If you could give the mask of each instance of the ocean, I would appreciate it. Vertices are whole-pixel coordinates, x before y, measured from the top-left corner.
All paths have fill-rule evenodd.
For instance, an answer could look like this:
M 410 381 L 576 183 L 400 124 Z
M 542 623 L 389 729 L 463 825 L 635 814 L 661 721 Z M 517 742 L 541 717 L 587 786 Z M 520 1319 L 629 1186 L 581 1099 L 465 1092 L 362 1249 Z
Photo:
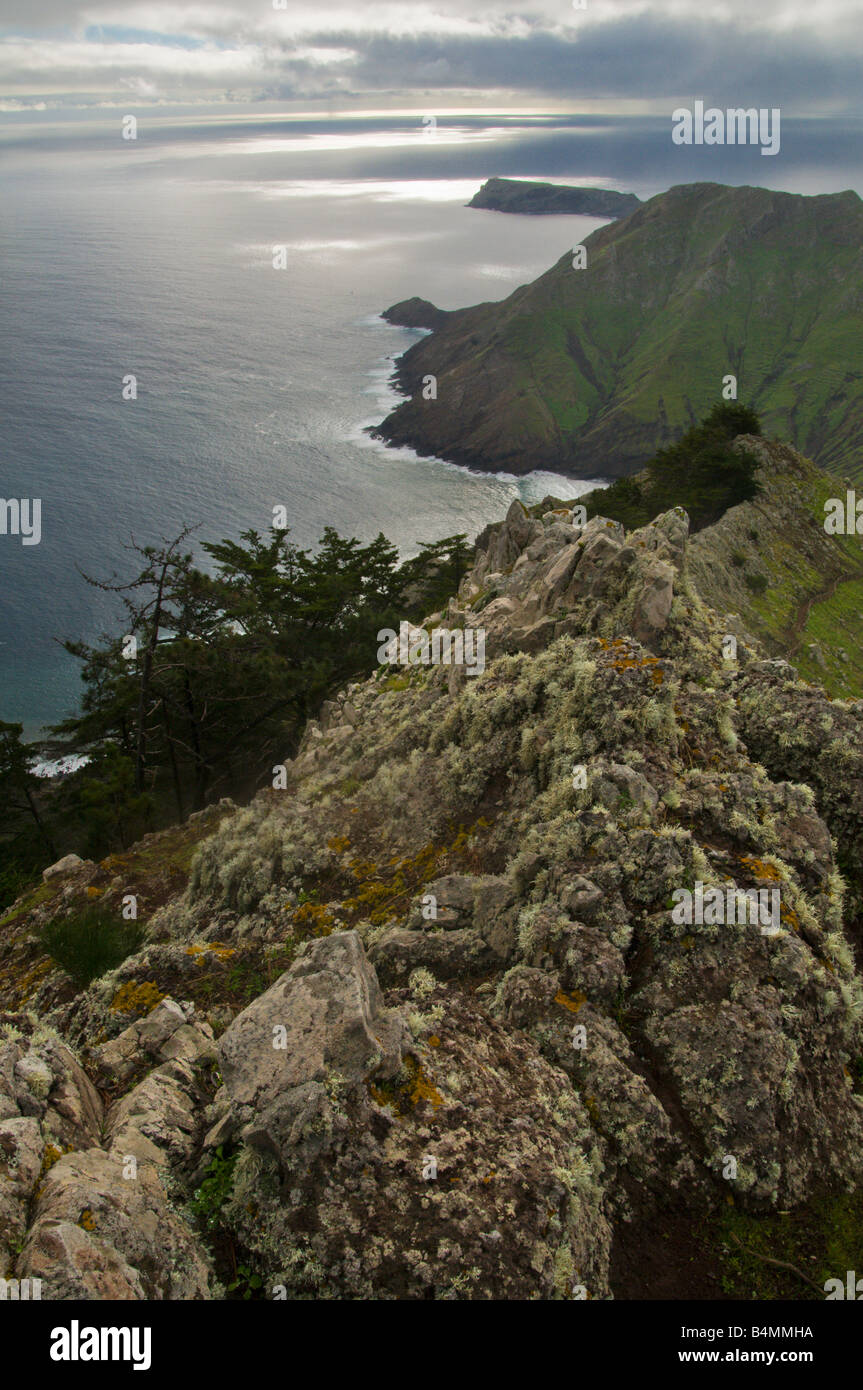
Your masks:
M 137 141 L 121 139 L 121 110 L 67 120 L 4 117 L 0 132 L 4 190 L 0 215 L 0 496 L 42 499 L 42 537 L 37 546 L 0 534 L 0 719 L 21 721 L 30 736 L 75 708 L 80 690 L 77 664 L 58 644 L 122 628 L 117 601 L 88 585 L 82 575 L 132 577 L 136 564 L 127 546 L 173 536 L 187 523 L 200 526 L 191 544 L 268 528 L 274 505 L 286 505 L 294 541 L 312 546 L 327 525 L 367 541 L 381 531 L 408 557 L 420 544 L 457 532 L 476 533 L 518 497 L 577 496 L 590 485 L 542 473 L 523 478 L 483 475 L 371 441 L 364 428 L 381 420 L 396 400 L 389 382 L 393 361 L 418 335 L 384 323 L 381 310 L 415 293 L 446 309 L 503 297 L 544 270 L 601 223 L 597 219 L 512 217 L 463 206 L 491 174 L 608 184 L 647 197 L 674 183 L 707 176 L 726 182 L 762 182 L 803 192 L 843 188 L 845 145 L 835 145 L 835 169 L 802 137 L 797 149 L 784 128 L 782 166 L 745 149 L 733 151 L 671 150 L 667 124 L 553 116 L 442 116 L 431 135 L 417 115 L 287 117 L 270 111 L 140 113 Z M 273 246 L 286 247 L 286 269 L 273 269 Z M 123 381 L 137 378 L 137 400 L 123 400 Z

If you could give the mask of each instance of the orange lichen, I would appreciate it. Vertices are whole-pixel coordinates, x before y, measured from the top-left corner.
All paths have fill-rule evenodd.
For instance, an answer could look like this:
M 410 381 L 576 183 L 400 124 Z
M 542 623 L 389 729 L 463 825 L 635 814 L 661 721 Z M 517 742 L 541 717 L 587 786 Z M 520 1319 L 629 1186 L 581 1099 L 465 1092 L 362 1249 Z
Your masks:
M 429 1078 L 425 1074 L 421 1065 L 415 1058 L 407 1057 L 405 1063 L 406 1067 L 412 1075 L 412 1088 L 410 1092 L 410 1098 L 411 1104 L 416 1105 L 425 1100 L 430 1102 L 435 1111 L 443 1103 L 443 1099 Z
M 751 873 L 754 879 L 771 882 L 781 882 L 781 874 L 775 866 L 752 856 L 740 856 L 740 861 Z
M 391 1108 L 399 1117 L 425 1100 L 436 1110 L 443 1104 L 444 1100 L 416 1057 L 408 1053 L 404 1059 L 402 1076 L 393 1081 L 385 1081 L 380 1084 L 368 1081 L 368 1091 L 378 1105 Z
M 655 656 L 643 656 L 636 653 L 620 637 L 610 641 L 606 639 L 599 639 L 600 646 L 605 651 L 614 652 L 607 663 L 616 671 L 624 671 L 632 669 L 648 669 L 653 684 L 657 687 L 663 684 L 664 675 L 661 665 L 661 659 Z
M 295 910 L 293 920 L 295 925 L 301 928 L 311 928 L 313 934 L 320 937 L 328 935 L 333 931 L 337 924 L 328 906 L 306 901 Z
M 573 1013 L 577 1013 L 586 1001 L 586 996 L 578 991 L 573 991 L 569 994 L 565 994 L 563 990 L 559 990 L 555 996 L 554 1002 L 560 1005 Z

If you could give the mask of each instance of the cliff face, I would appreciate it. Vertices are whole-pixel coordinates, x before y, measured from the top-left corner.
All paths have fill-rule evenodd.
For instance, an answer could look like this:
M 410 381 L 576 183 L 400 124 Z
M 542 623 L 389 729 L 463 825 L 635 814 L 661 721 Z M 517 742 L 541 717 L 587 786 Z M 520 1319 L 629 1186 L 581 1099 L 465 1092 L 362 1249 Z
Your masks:
M 806 197 L 753 188 L 697 184 L 676 187 L 642 205 L 623 221 L 600 228 L 585 240 L 586 267 L 574 269 L 571 249 L 545 274 L 504 301 L 448 313 L 432 335 L 412 347 L 399 362 L 398 383 L 408 398 L 378 427 L 381 438 L 480 469 L 520 474 L 543 468 L 586 479 L 631 475 L 660 447 L 678 437 L 720 397 L 725 376 L 736 376 L 738 398 L 757 409 L 767 430 L 789 440 L 826 470 L 863 477 L 863 390 L 856 367 L 863 324 L 863 296 L 858 249 L 863 233 L 863 204 L 854 193 Z M 425 377 L 436 377 L 437 399 L 424 398 Z
M 392 666 L 341 693 L 309 727 L 284 791 L 266 790 L 242 811 L 222 806 L 184 833 L 199 842 L 185 889 L 153 867 L 171 857 L 170 833 L 130 853 L 125 864 L 77 865 L 0 922 L 0 1155 L 17 1154 L 15 1188 L 4 1187 L 7 1271 L 44 1278 L 43 1297 L 221 1297 L 220 1251 L 228 1241 L 270 1297 L 528 1298 L 723 1296 L 716 1248 L 691 1236 L 732 1209 L 742 1221 L 840 1193 L 861 1178 L 863 1111 L 857 1071 L 863 991 L 855 963 L 863 866 L 863 704 L 834 701 L 742 635 L 730 660 L 727 623 L 696 592 L 685 512 L 671 511 L 633 534 L 599 516 L 580 529 L 565 506 L 533 518 L 517 503 L 478 539 L 476 562 L 439 624 L 485 631 L 487 667 Z M 81 994 L 40 956 L 32 934 L 40 921 L 93 895 L 117 902 L 133 874 L 146 910 L 146 947 Z M 699 884 L 730 902 L 735 888 L 777 894 L 775 918 L 680 921 L 673 907 Z M 144 1187 L 122 1182 L 118 1156 L 136 1154 Z M 139 1233 L 147 1211 L 166 1237 L 147 1243 Z M 650 1256 L 664 1233 L 662 1274 Z
M 581 215 L 615 219 L 626 217 L 642 204 L 634 194 L 624 194 L 611 190 L 588 187 L 566 186 L 534 181 L 490 178 L 469 202 L 468 207 L 529 215 Z

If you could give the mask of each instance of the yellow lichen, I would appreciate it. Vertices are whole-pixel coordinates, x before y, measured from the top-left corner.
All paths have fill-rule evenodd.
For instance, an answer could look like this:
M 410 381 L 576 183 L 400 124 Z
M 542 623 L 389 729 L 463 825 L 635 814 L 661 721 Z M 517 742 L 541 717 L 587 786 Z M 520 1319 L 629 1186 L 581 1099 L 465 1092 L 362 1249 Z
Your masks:
M 132 1013 L 138 1016 L 149 1014 L 165 997 L 154 982 L 138 983 L 131 979 L 121 986 L 115 995 L 109 1007 L 114 1012 Z
M 189 946 L 186 951 L 187 955 L 196 959 L 198 964 L 203 964 L 207 955 L 212 955 L 222 962 L 226 961 L 236 954 L 235 949 L 218 942 L 209 942 Z

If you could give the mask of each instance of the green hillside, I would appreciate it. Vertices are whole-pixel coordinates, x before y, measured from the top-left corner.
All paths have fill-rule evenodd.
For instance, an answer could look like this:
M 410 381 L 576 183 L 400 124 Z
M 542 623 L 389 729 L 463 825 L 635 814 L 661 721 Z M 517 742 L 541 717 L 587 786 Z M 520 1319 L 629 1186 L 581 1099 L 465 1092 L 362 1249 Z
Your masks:
M 730 615 L 729 631 L 742 629 L 755 635 L 773 654 L 789 659 L 805 680 L 824 687 L 834 699 L 863 697 L 863 633 L 859 619 L 863 600 L 863 544 L 857 535 L 828 535 L 824 530 L 825 502 L 832 497 L 844 497 L 844 484 L 819 472 L 811 462 L 782 443 L 743 435 L 734 445 L 758 460 L 756 496 L 728 510 L 718 521 L 692 537 L 689 553 L 690 572 L 700 595 L 717 611 Z
M 722 398 L 723 377 L 736 376 L 738 398 L 759 413 L 765 432 L 786 438 L 824 469 L 854 478 L 863 478 L 863 280 L 859 247 L 863 238 L 863 203 L 854 192 L 808 197 L 756 188 L 695 184 L 679 186 L 649 201 L 625 220 L 603 227 L 586 239 L 587 268 L 575 270 L 570 250 L 545 274 L 501 303 L 453 312 L 400 360 L 399 383 L 409 397 L 380 426 L 381 437 L 479 468 L 523 474 L 539 467 L 582 477 L 625 477 L 681 434 Z M 437 399 L 424 399 L 422 386 L 428 374 L 437 378 Z

